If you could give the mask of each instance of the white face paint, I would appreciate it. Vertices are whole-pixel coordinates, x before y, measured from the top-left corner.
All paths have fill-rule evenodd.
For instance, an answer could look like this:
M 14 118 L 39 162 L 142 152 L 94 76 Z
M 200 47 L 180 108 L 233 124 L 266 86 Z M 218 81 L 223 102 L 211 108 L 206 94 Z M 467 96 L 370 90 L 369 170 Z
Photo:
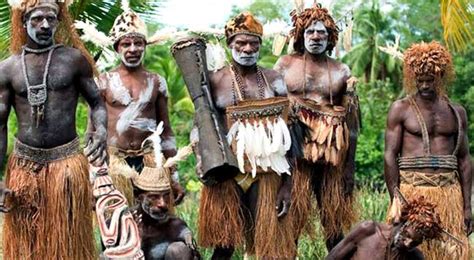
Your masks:
M 259 57 L 259 53 L 258 51 L 254 53 L 248 54 L 244 52 L 239 52 L 233 48 L 232 49 L 232 56 L 234 60 L 234 61 L 243 66 L 252 66 L 256 64 Z
M 320 21 L 316 21 L 307 28 L 304 33 L 304 42 L 305 48 L 309 53 L 314 54 L 321 54 L 325 52 L 328 44 L 328 32 L 324 24 Z
M 28 36 L 36 43 L 42 46 L 46 46 L 50 45 L 54 43 L 54 35 L 56 31 L 58 22 L 56 13 L 49 8 L 39 8 L 32 11 L 26 23 L 26 28 Z
M 128 62 L 125 56 L 125 51 L 121 53 L 120 52 L 120 57 L 122 62 L 126 67 L 131 68 L 135 68 L 141 65 L 145 55 L 144 56 L 145 52 L 143 52 L 140 54 L 140 58 L 135 62 Z

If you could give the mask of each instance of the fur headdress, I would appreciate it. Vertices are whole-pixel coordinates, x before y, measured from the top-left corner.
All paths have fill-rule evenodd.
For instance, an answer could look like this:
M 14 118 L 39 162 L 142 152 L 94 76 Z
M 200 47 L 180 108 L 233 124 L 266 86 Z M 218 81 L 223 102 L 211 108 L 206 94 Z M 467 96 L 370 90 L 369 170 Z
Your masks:
M 423 235 L 424 239 L 436 239 L 440 238 L 443 232 L 441 225 L 441 220 L 439 214 L 435 210 L 436 206 L 432 203 L 428 202 L 423 196 L 421 196 L 410 201 L 403 206 L 401 212 L 401 222 L 409 226 L 413 227 L 415 230 Z
M 263 35 L 263 26 L 250 12 L 244 12 L 239 14 L 235 17 L 228 21 L 225 27 L 225 35 L 228 44 L 235 35 L 242 34 L 246 34 L 256 36 L 261 39 Z
M 117 45 L 120 40 L 126 36 L 137 36 L 141 37 L 146 40 L 147 38 L 147 28 L 145 23 L 140 19 L 136 13 L 130 10 L 125 10 L 125 12 L 118 16 L 115 21 L 110 33 L 110 37 L 116 50 Z
M 423 75 L 429 75 L 435 78 L 437 90 L 442 94 L 445 94 L 445 87 L 454 79 L 454 73 L 451 55 L 446 48 L 436 41 L 433 41 L 429 43 L 416 43 L 406 50 L 404 54 L 404 64 L 403 68 L 404 76 L 404 86 L 407 93 L 411 94 L 416 92 L 416 78 Z
M 321 21 L 327 29 L 329 35 L 328 40 L 328 44 L 326 50 L 331 52 L 336 45 L 338 39 L 338 35 L 339 29 L 336 24 L 336 23 L 326 8 L 322 8 L 318 5 L 316 5 L 311 8 L 306 8 L 299 14 L 297 10 L 293 10 L 290 14 L 292 18 L 293 26 L 294 27 L 290 33 L 290 34 L 294 39 L 293 49 L 300 54 L 304 53 L 304 32 L 313 22 L 317 21 Z
M 20 10 L 23 14 L 24 15 L 26 15 L 35 9 L 43 7 L 48 7 L 53 9 L 58 15 L 60 8 L 59 4 L 65 4 L 66 6 L 67 7 L 72 4 L 73 0 L 18 0 L 8 0 L 9 5 L 14 9 Z

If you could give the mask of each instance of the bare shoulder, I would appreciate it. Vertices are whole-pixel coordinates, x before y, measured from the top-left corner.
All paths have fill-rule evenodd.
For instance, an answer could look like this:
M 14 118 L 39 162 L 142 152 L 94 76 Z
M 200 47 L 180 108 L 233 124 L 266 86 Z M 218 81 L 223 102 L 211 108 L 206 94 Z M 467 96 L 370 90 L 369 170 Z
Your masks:
M 12 67 L 18 62 L 19 62 L 20 56 L 18 55 L 13 55 L 2 61 L 0 61 L 0 84 L 3 84 L 8 82 L 11 76 Z
M 289 54 L 281 56 L 277 61 L 275 65 L 275 69 L 279 70 L 282 69 L 286 69 L 290 67 L 295 62 L 302 60 L 302 56 L 299 54 L 295 53 L 293 54 Z
M 467 128 L 467 119 L 468 119 L 466 110 L 463 106 L 459 104 L 455 104 L 453 103 L 452 105 L 455 110 L 456 110 L 460 117 L 462 124 L 462 125 L 464 129 Z
M 361 222 L 355 229 L 355 231 L 360 233 L 362 235 L 368 236 L 374 234 L 378 225 L 378 223 L 374 221 L 370 220 L 368 220 Z
M 332 66 L 333 66 L 345 76 L 343 77 L 345 77 L 349 78 L 351 75 L 351 71 L 348 65 L 337 60 L 332 58 L 329 58 L 329 60 Z
M 262 68 L 262 71 L 267 79 L 269 80 L 269 84 L 270 83 L 276 80 L 281 79 L 282 79 L 282 77 L 281 73 L 273 69 L 270 69 Z
M 167 96 L 167 83 L 165 77 L 157 73 L 151 72 L 147 70 L 145 71 L 146 73 L 147 79 L 152 81 L 155 89 L 157 89 L 159 92 L 160 93 L 166 96 Z
M 229 69 L 228 71 L 228 66 L 226 66 L 222 68 L 221 69 L 214 72 L 211 72 L 209 77 L 211 85 L 215 85 L 220 83 L 219 82 L 223 79 L 226 74 L 227 76 Z
M 409 108 L 409 106 L 408 97 L 404 97 L 406 98 L 395 100 L 391 105 L 389 109 L 389 113 L 400 113 L 404 111 Z

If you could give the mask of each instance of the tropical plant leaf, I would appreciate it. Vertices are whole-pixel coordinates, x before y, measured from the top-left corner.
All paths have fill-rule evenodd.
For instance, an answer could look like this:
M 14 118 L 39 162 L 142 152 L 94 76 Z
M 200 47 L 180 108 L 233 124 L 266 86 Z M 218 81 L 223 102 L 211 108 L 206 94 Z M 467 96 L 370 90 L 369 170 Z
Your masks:
M 472 32 L 474 29 L 474 14 L 468 11 L 468 3 L 464 0 L 440 0 L 441 16 L 441 22 L 444 29 L 443 38 L 449 49 L 457 51 L 464 51 L 469 44 L 474 42 L 474 36 Z

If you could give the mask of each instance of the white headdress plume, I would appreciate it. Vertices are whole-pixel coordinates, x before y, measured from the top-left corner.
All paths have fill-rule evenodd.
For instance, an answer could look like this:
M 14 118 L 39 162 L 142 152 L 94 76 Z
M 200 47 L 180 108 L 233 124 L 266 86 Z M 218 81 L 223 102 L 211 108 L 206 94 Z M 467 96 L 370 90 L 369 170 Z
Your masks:
M 93 25 L 90 21 L 86 20 L 87 21 L 76 21 L 74 25 L 75 25 L 76 29 L 82 30 L 84 34 L 80 35 L 82 40 L 91 42 L 99 47 L 105 48 L 113 44 L 112 40 L 106 35 L 102 32 L 96 29 L 95 25 Z
M 404 55 L 399 49 L 400 36 L 398 35 L 397 34 L 395 41 L 396 42 L 392 45 L 388 44 L 387 45 L 386 47 L 381 47 L 383 46 L 378 47 L 380 50 L 398 59 L 402 60 L 404 59 Z
M 303 12 L 304 8 L 304 0 L 294 0 L 294 3 L 297 14 L 301 14 L 299 13 Z
M 121 9 L 125 12 L 131 11 L 130 10 L 130 5 L 128 0 L 121 0 Z
M 160 135 L 161 135 L 164 129 L 163 125 L 163 121 L 161 121 L 157 126 L 155 131 L 153 131 L 151 135 L 145 139 L 142 143 L 143 147 L 147 141 L 151 141 L 153 146 L 154 153 L 156 166 L 158 167 L 162 167 L 163 163 L 164 157 L 161 151 L 161 139 Z
M 8 0 L 8 4 L 14 9 L 18 9 L 22 7 L 21 6 L 23 2 L 23 0 Z

